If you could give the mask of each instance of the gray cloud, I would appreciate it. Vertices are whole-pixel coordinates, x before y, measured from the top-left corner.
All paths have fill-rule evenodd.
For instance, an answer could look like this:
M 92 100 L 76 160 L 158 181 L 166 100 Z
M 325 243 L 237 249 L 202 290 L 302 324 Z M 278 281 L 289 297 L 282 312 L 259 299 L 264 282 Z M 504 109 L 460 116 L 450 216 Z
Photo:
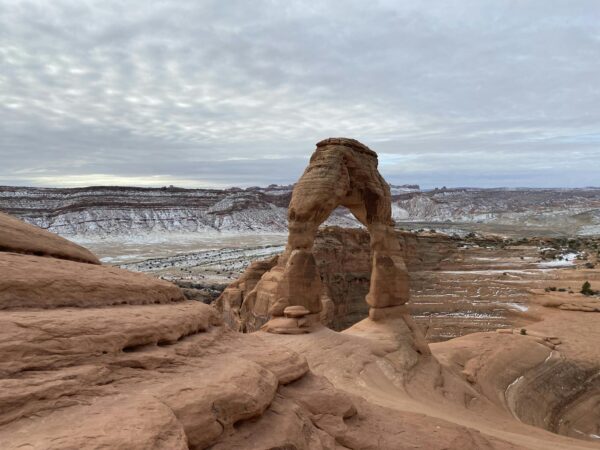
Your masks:
M 595 1 L 433 1 L 429 2 L 297 1 L 89 1 L 0 1 L 0 184 L 72 185 L 113 183 L 153 185 L 220 186 L 294 182 L 317 141 L 327 136 L 349 136 L 361 140 L 381 154 L 381 170 L 390 182 L 433 185 L 526 186 L 597 186 L 600 163 L 600 4 Z

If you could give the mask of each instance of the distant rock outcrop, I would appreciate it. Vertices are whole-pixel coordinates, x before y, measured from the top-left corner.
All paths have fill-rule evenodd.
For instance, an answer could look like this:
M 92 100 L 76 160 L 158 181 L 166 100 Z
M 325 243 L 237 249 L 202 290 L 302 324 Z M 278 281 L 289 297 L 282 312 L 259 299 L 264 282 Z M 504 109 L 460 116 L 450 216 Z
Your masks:
M 92 187 L 67 189 L 0 186 L 0 210 L 30 223 L 66 237 L 84 241 L 97 239 L 154 234 L 189 233 L 208 231 L 263 232 L 283 232 L 287 230 L 287 212 L 293 186 L 271 186 L 265 188 L 193 189 L 176 188 Z M 444 228 L 448 222 L 458 222 L 462 228 L 468 223 L 485 223 L 523 227 L 541 230 L 553 230 L 565 234 L 600 235 L 600 188 L 572 189 L 484 189 L 472 188 L 442 189 L 421 191 L 417 185 L 391 186 L 393 218 L 399 221 L 437 222 Z M 359 222 L 342 208 L 334 212 L 326 222 L 330 225 L 356 227 Z

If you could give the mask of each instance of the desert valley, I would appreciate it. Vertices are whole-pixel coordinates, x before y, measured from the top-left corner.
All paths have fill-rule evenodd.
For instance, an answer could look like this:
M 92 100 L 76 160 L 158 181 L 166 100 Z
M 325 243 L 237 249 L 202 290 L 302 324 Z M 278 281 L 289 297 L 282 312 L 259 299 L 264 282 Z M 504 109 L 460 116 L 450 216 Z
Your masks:
M 591 449 L 600 446 L 600 232 L 600 189 L 439 189 L 423 192 L 416 186 L 388 186 L 377 170 L 377 154 L 357 141 L 337 137 L 319 143 L 302 178 L 293 186 L 219 190 L 103 188 L 65 189 L 0 187 L 0 313 L 2 341 L 0 345 L 0 449 L 516 449 Z

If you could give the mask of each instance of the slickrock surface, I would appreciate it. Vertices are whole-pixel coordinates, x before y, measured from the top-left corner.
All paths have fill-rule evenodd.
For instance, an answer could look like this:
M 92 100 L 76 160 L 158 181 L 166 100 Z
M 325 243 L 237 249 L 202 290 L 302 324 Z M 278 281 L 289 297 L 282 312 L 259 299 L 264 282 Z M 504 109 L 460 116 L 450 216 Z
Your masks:
M 37 227 L 25 223 L 11 216 L 0 212 L 0 251 L 5 251 L 30 254 L 41 256 L 48 256 L 76 261 L 85 262 L 93 264 L 100 264 L 99 260 L 87 249 L 49 232 Z
M 600 340 L 600 329 L 591 317 L 582 312 L 558 311 L 543 311 L 538 312 L 544 315 L 544 320 L 513 334 L 499 333 L 478 333 L 432 345 L 432 351 L 442 364 L 448 364 L 458 371 L 480 392 L 492 401 L 510 411 L 515 418 L 528 424 L 574 438 L 591 440 L 591 446 L 597 446 L 600 421 L 600 410 L 597 405 L 600 400 L 600 352 L 597 345 L 591 344 Z M 565 444 L 564 448 L 575 448 L 575 443 Z
M 223 327 L 215 310 L 201 302 L 186 301 L 177 286 L 157 279 L 115 268 L 60 259 L 74 248 L 65 239 L 49 236 L 50 241 L 56 248 L 47 252 L 42 245 L 28 247 L 49 258 L 0 250 L 0 445 L 1 449 L 172 449 L 205 448 L 234 433 L 234 424 L 261 416 L 273 402 L 279 386 L 292 382 L 308 373 L 307 361 L 298 354 L 276 345 L 265 345 L 258 337 L 240 336 Z M 26 236 L 29 228 L 16 223 L 15 229 Z M 29 241 L 36 243 L 37 230 Z M 331 386 L 327 394 L 336 396 Z
M 596 444 L 543 431 L 557 423 L 557 431 L 569 435 L 594 432 L 594 366 L 589 361 L 599 360 L 598 349 L 585 348 L 576 330 L 583 330 L 587 339 L 599 339 L 598 330 L 590 326 L 590 314 L 538 307 L 552 316 L 521 334 L 483 333 L 433 346 L 433 356 L 407 327 L 404 306 L 393 308 L 375 322 L 366 318 L 341 334 L 317 325 L 310 334 L 294 335 L 262 333 L 240 334 L 223 325 L 221 317 L 211 306 L 192 301 L 140 304 L 116 304 L 108 298 L 98 306 L 94 300 L 71 308 L 43 303 L 43 307 L 10 307 L 0 312 L 0 449 L 219 449 L 441 449 L 592 449 Z M 41 267 L 57 263 L 102 270 L 106 268 L 56 259 L 0 252 L 0 258 L 34 258 Z M 548 328 L 556 331 L 561 341 L 554 351 L 532 338 L 551 335 Z M 286 311 L 292 320 L 304 319 L 306 311 L 294 306 Z M 557 375 L 567 388 L 557 397 L 553 385 Z M 29 280 L 24 276 L 16 281 L 24 292 Z M 86 272 L 77 272 L 80 286 L 85 286 Z M 254 267 L 258 273 L 270 266 L 259 262 Z M 257 279 L 249 276 L 243 281 L 251 285 Z M 519 422 L 513 414 L 538 427 Z M 563 314 L 575 315 L 566 323 Z
M 579 336 L 574 329 L 579 328 L 592 340 L 600 338 L 600 330 L 582 313 L 556 311 L 557 317 L 550 317 L 528 329 L 527 333 L 547 335 L 547 329 L 560 330 L 559 318 L 564 314 L 577 314 L 573 326 L 560 331 L 561 344 L 554 350 L 526 335 L 498 333 L 478 333 L 430 346 L 434 356 L 421 356 L 402 330 L 405 324 L 399 319 L 388 319 L 382 323 L 364 320 L 342 333 L 336 333 L 326 329 L 300 336 L 267 335 L 271 341 L 282 342 L 305 356 L 313 372 L 326 377 L 339 389 L 367 400 L 368 404 L 387 408 L 391 418 L 396 417 L 394 411 L 403 411 L 401 423 L 406 425 L 407 413 L 414 414 L 422 420 L 434 424 L 434 420 L 442 420 L 478 430 L 465 431 L 459 445 L 456 440 L 447 448 L 495 448 L 499 444 L 489 438 L 501 439 L 506 448 L 551 449 L 597 449 L 597 428 L 600 413 L 595 406 L 600 395 L 598 350 L 575 350 Z M 394 448 L 385 436 L 381 436 L 382 448 Z M 430 442 L 421 439 L 413 444 L 429 449 Z M 442 437 L 435 426 L 433 436 Z M 404 435 L 406 444 L 410 443 L 410 435 Z M 355 400 L 355 405 L 361 412 L 361 403 Z M 546 429 L 565 435 L 552 434 Z
M 449 422 L 391 409 L 337 389 L 329 380 L 310 371 L 306 358 L 283 342 L 270 341 L 268 333 L 239 334 L 222 325 L 222 320 L 212 307 L 195 301 L 137 304 L 138 298 L 122 294 L 116 303 L 117 286 L 127 291 L 127 282 L 142 290 L 144 276 L 114 269 L 56 259 L 0 252 L 0 260 L 17 269 L 10 274 L 29 275 L 13 277 L 7 292 L 26 292 L 29 285 L 52 297 L 52 283 L 36 283 L 36 275 L 70 273 L 77 282 L 69 285 L 57 275 L 56 291 L 67 295 L 69 289 L 79 292 L 77 307 L 65 307 L 38 294 L 27 297 L 28 303 L 7 302 L 0 316 L 0 449 L 162 449 L 269 449 L 410 448 L 421 444 L 433 449 L 517 448 L 508 443 Z M 411 370 L 420 357 L 412 342 L 402 342 L 402 351 L 411 358 L 402 371 Z M 376 343 L 374 349 L 362 348 L 374 361 L 386 352 Z M 302 321 L 306 312 L 294 307 L 287 312 Z M 151 300 L 160 300 L 159 295 L 148 289 L 143 293 Z M 100 288 L 98 272 L 104 274 L 105 286 Z M 147 278 L 149 287 L 157 281 Z M 28 264 L 15 267 L 20 260 Z
M 257 338 L 242 339 L 219 326 L 219 320 L 211 307 L 197 302 L 185 302 L 179 305 L 125 306 L 80 311 L 56 309 L 52 318 L 48 311 L 10 314 L 5 320 L 14 327 L 3 327 L 3 341 L 10 340 L 0 351 L 2 361 L 6 361 L 1 382 L 0 448 L 7 448 L 70 448 L 204 448 L 234 431 L 233 427 L 237 422 L 260 416 L 273 401 L 280 383 L 288 383 L 302 376 L 308 369 L 305 360 L 287 350 L 265 345 Z M 97 324 L 93 325 L 93 317 L 101 317 Z M 16 362 L 20 350 L 23 361 Z
M 239 424 L 272 413 L 271 404 L 289 402 L 279 388 L 305 376 L 309 370 L 305 358 L 282 346 L 266 343 L 258 336 L 241 336 L 224 327 L 216 311 L 203 303 L 184 300 L 177 286 L 142 275 L 118 269 L 59 259 L 0 251 L 1 280 L 0 347 L 0 449 L 201 449 L 234 437 Z M 333 443 L 333 438 L 315 427 L 306 406 L 296 404 L 283 419 L 296 425 L 297 414 L 305 415 L 307 421 L 295 434 L 280 437 L 297 448 L 308 448 L 305 433 L 308 426 L 319 437 L 311 442 L 319 443 L 321 438 Z M 322 379 L 312 398 L 318 405 L 321 397 L 336 404 L 352 403 Z M 347 417 L 349 413 L 332 411 L 331 418 Z M 251 421 L 244 430 L 254 429 Z
M 66 260 L 3 252 L 0 255 L 0 309 L 13 308 L 47 308 L 65 306 L 101 306 L 121 304 L 135 304 L 164 303 L 183 300 L 183 293 L 173 284 L 141 274 L 134 273 L 112 267 L 78 263 Z

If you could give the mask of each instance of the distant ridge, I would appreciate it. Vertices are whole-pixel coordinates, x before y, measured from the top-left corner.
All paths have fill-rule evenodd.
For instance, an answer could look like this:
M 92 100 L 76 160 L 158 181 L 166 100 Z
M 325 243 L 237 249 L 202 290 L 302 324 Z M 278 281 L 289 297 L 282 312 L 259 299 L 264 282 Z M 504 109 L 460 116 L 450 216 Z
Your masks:
M 103 186 L 72 188 L 48 188 L 0 186 L 0 210 L 16 216 L 30 223 L 67 237 L 82 240 L 121 235 L 143 235 L 149 233 L 228 232 L 237 233 L 284 233 L 287 229 L 287 209 L 293 186 L 270 185 L 265 187 L 214 189 L 192 189 L 169 186 L 157 188 L 113 186 Z M 393 216 L 397 222 L 413 221 L 439 223 L 458 222 L 504 224 L 528 227 L 554 227 L 581 234 L 600 234 L 600 188 L 440 188 L 422 191 L 418 185 L 391 185 Z M 357 222 L 345 209 L 338 209 L 327 224 L 349 227 L 359 226 Z

